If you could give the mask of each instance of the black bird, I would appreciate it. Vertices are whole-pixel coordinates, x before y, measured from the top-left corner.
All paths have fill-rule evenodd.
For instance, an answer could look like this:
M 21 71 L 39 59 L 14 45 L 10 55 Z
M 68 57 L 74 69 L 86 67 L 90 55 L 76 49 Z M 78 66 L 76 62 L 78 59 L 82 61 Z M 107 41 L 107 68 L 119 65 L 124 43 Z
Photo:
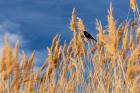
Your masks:
M 86 31 L 84 31 L 84 35 L 87 39 L 91 39 L 97 42 L 98 41 L 91 36 L 93 35 L 91 35 Z

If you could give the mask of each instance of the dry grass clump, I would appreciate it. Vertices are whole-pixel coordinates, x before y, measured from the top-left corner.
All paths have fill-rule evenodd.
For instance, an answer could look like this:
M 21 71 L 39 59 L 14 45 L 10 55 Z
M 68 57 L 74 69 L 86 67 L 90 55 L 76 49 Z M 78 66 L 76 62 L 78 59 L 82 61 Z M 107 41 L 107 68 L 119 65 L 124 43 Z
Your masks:
M 88 39 L 84 36 L 83 32 L 86 28 L 82 19 L 77 16 L 75 8 L 73 9 L 71 22 L 70 23 L 70 28 L 73 32 L 73 37 L 69 44 L 64 43 L 64 45 L 60 45 L 60 35 L 56 35 L 53 40 L 51 48 L 47 48 L 48 52 L 48 56 L 47 56 L 46 60 L 39 70 L 35 71 L 35 67 L 34 63 L 35 57 L 34 51 L 29 59 L 23 51 L 22 58 L 19 58 L 19 44 L 17 41 L 15 48 L 11 47 L 7 38 L 5 37 L 3 46 L 2 51 L 2 55 L 0 58 L 0 93 L 140 93 L 140 26 L 138 18 L 139 18 L 139 13 L 136 1 L 134 0 L 130 0 L 130 4 L 131 4 L 130 8 L 134 11 L 134 15 L 137 14 L 131 22 L 129 19 L 124 20 L 120 25 L 116 25 L 115 19 L 113 15 L 113 9 L 111 3 L 109 8 L 107 17 L 108 21 L 108 28 L 103 27 L 100 21 L 96 20 L 96 28 L 98 32 L 97 36 L 97 40 L 96 44 L 94 41 Z

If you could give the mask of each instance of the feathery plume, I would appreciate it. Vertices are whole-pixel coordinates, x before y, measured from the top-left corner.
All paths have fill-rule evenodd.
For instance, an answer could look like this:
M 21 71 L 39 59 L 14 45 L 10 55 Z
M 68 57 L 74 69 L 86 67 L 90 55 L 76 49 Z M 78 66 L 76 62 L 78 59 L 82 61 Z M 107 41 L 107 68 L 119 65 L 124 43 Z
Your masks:
M 71 31 L 74 31 L 74 33 L 77 29 L 77 18 L 76 20 L 77 17 L 75 8 L 73 8 L 72 17 L 71 18 L 70 27 Z
M 77 21 L 78 29 L 80 32 L 81 32 L 86 30 L 84 24 L 84 23 L 81 18 L 77 17 L 78 23 Z
M 130 6 L 134 13 L 136 11 L 137 7 L 137 5 L 136 0 L 130 0 Z

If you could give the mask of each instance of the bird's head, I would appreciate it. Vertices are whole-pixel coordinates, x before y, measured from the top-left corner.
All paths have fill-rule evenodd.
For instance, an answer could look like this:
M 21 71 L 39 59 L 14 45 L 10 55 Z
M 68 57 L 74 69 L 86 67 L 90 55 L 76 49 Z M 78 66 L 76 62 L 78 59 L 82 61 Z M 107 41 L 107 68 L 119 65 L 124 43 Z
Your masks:
M 82 32 L 87 33 L 86 29 L 85 31 Z

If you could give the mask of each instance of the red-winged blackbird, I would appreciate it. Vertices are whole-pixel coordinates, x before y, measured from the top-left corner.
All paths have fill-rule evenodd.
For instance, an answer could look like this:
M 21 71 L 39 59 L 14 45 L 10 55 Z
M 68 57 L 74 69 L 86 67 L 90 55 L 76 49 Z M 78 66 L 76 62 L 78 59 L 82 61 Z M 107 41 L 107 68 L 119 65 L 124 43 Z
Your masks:
M 84 35 L 87 39 L 91 39 L 97 42 L 97 40 L 92 37 L 87 31 L 84 31 Z

